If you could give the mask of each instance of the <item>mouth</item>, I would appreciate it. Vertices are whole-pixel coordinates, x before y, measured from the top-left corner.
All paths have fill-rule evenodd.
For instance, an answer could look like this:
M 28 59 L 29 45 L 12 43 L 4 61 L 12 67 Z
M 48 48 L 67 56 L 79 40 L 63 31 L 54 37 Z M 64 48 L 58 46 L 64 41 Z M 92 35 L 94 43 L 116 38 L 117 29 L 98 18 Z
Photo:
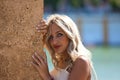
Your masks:
M 54 49 L 59 49 L 60 47 L 60 45 L 56 45 L 55 44 Z

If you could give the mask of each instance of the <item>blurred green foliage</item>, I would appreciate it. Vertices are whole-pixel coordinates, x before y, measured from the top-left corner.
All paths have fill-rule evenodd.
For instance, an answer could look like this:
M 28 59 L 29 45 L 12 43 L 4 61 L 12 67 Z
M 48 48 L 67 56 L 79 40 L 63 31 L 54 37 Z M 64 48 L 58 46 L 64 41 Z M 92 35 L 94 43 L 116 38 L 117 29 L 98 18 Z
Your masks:
M 108 2 L 111 6 L 113 9 L 113 11 L 120 11 L 120 0 L 87 0 L 94 6 L 100 6 L 98 5 L 102 2 Z M 76 8 L 80 8 L 84 7 L 85 1 L 86 0 L 67 0 L 67 5 L 68 3 L 71 7 Z M 44 0 L 44 5 L 46 6 L 50 5 L 48 6 L 51 6 L 53 12 L 56 12 L 58 7 L 58 5 L 61 0 Z
M 75 8 L 83 7 L 84 5 L 84 1 L 82 0 L 70 0 L 70 5 L 74 7 Z
M 120 11 L 120 0 L 110 0 L 110 3 L 114 11 Z
M 100 0 L 90 0 L 91 2 L 94 6 L 98 6 L 98 5 L 100 2 Z
M 48 6 L 48 5 L 52 7 L 52 12 L 56 12 L 57 10 L 57 6 L 60 0 L 44 0 L 44 6 Z

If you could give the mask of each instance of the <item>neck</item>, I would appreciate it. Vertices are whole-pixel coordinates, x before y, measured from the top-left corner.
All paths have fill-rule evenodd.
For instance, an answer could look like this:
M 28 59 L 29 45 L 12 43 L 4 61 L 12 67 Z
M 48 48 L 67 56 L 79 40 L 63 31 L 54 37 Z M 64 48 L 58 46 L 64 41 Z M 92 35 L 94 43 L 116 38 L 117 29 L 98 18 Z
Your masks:
M 66 52 L 62 53 L 56 54 L 58 53 L 55 54 L 58 61 L 64 60 L 70 57 L 68 53 Z
M 60 68 L 64 69 L 65 68 L 70 64 L 71 59 L 68 53 L 62 53 L 64 54 L 56 55 L 56 56 L 58 64 L 57 66 Z

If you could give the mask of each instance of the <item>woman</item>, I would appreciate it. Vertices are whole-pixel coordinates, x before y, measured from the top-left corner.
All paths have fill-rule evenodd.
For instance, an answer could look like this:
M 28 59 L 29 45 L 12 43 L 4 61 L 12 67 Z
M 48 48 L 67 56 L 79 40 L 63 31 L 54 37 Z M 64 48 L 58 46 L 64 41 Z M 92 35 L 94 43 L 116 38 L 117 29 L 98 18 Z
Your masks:
M 53 14 L 48 17 L 47 21 L 43 20 L 41 20 L 39 24 L 36 27 L 37 31 L 43 34 L 44 36 L 43 41 L 47 50 L 48 50 L 51 56 L 53 64 L 54 64 L 54 69 L 50 72 L 49 73 L 46 57 L 40 56 L 39 53 L 36 52 L 32 57 L 33 57 L 33 65 L 37 70 L 39 72 L 40 76 L 43 80 L 91 80 L 91 77 L 93 73 L 93 69 L 94 70 L 92 65 L 91 56 L 90 52 L 84 47 L 81 41 L 79 33 L 77 27 L 73 21 L 67 16 L 65 15 Z

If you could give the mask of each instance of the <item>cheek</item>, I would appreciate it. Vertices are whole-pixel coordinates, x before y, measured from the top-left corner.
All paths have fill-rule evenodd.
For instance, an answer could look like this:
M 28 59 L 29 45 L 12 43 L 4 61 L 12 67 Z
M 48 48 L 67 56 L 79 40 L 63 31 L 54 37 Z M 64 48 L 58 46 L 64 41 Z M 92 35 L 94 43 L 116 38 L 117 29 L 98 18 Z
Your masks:
M 67 47 L 69 43 L 69 39 L 67 38 L 66 38 L 62 40 L 64 45 Z

